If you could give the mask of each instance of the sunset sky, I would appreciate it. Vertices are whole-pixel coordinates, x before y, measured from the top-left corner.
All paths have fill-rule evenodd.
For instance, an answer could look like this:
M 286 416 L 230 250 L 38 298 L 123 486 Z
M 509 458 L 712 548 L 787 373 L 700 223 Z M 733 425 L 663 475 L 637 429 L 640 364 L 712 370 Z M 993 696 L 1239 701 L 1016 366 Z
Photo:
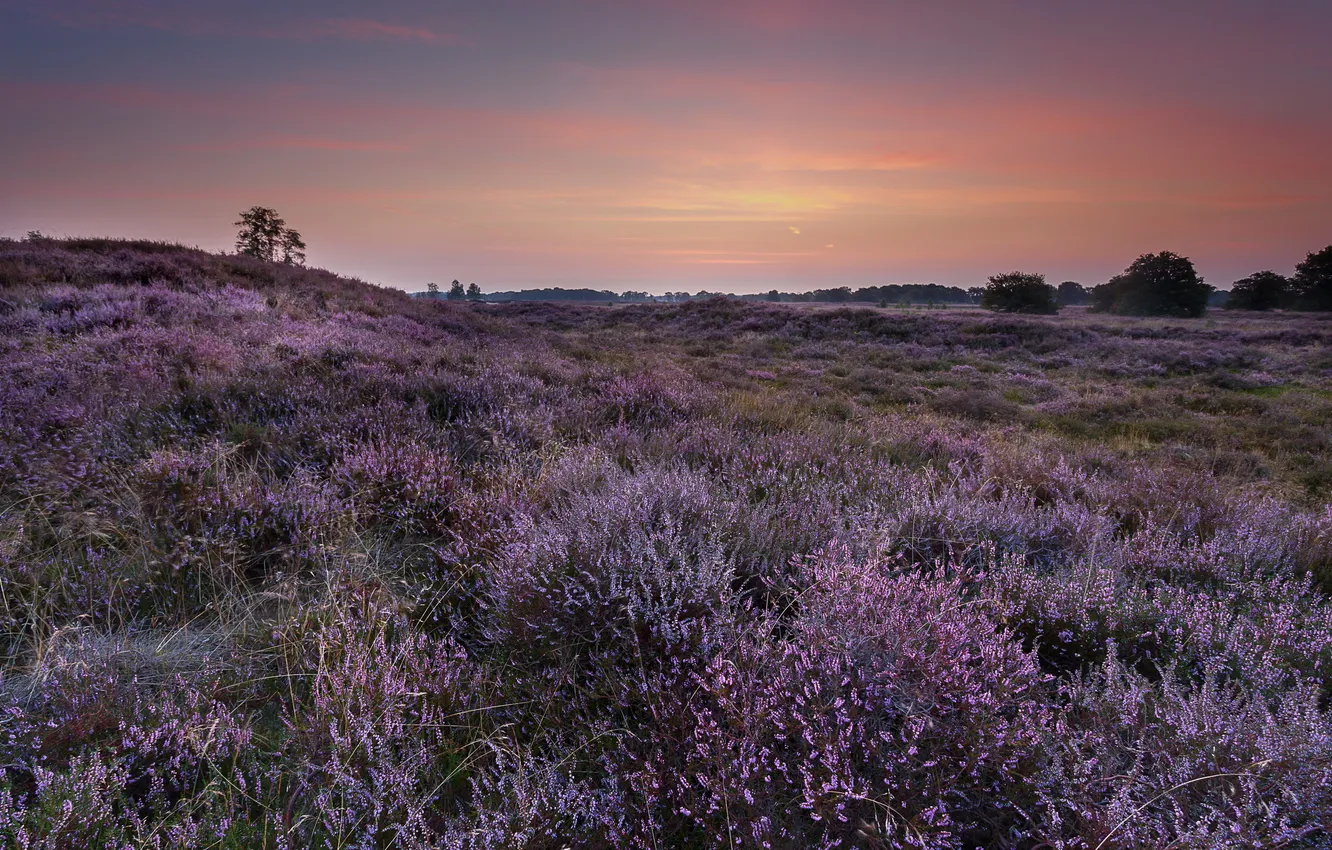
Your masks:
M 1304 254 L 1332 243 L 1332 1 L 1161 0 L 977 2 L 860 0 L 491 0 L 483 2 L 247 0 L 0 0 L 0 234 L 142 236 L 230 250 L 238 211 L 254 204 L 273 206 L 306 237 L 311 264 L 410 290 L 458 278 L 489 291 L 529 286 L 745 292 L 920 281 L 973 286 L 992 273 L 1017 269 L 1098 284 L 1145 251 L 1171 250 L 1190 256 L 1215 286 L 1266 267 L 1288 274 Z

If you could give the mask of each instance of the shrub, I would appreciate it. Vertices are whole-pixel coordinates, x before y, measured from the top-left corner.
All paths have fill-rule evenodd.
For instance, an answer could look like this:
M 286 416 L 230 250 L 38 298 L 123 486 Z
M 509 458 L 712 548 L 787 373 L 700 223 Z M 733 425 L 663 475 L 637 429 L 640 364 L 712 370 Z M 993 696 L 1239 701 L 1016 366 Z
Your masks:
M 1142 255 L 1127 268 L 1124 273 L 1093 289 L 1091 294 L 1093 311 L 1124 315 L 1151 315 L 1193 317 L 1201 316 L 1205 312 L 1212 288 L 1203 282 L 1189 259 L 1170 252 Z
M 1054 314 L 1059 310 L 1059 304 L 1054 287 L 1046 284 L 1044 275 L 1018 272 L 1011 272 L 990 277 L 981 297 L 980 306 L 994 311 L 1036 314 Z
M 1058 302 L 1061 306 L 1082 305 L 1086 304 L 1090 297 L 1090 291 L 1075 281 L 1063 281 L 1058 288 Z
M 1235 282 L 1225 303 L 1225 309 L 1231 309 L 1265 311 L 1287 306 L 1292 298 L 1291 280 L 1270 270 L 1258 272 Z
M 661 715 L 679 724 L 680 745 L 641 753 L 627 776 L 640 804 L 676 834 L 697 836 L 698 846 L 959 848 L 993 844 L 1022 821 L 1022 796 L 994 792 L 1012 777 L 1030 773 L 1040 758 L 1039 745 L 1048 716 L 1045 709 L 1024 696 L 1040 689 L 1042 678 L 1031 655 L 999 633 L 981 607 L 958 603 L 964 580 L 892 575 L 888 563 L 858 563 L 844 550 L 833 550 L 812 560 L 799 612 L 781 638 L 758 629 L 742 637 L 735 650 L 697 675 L 695 687 L 679 689 L 686 703 L 663 705 Z

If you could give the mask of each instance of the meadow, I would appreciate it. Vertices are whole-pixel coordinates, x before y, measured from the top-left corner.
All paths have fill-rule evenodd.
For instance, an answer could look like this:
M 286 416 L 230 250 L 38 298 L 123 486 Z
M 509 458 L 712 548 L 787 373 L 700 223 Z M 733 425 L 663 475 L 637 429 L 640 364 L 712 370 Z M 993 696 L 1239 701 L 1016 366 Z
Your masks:
M 7 847 L 428 848 L 1322 848 L 1332 836 L 1332 316 L 1209 312 L 1203 319 L 996 315 L 976 309 L 820 308 L 715 300 L 660 305 L 488 304 L 424 300 L 323 272 L 143 241 L 0 241 L 0 843 Z

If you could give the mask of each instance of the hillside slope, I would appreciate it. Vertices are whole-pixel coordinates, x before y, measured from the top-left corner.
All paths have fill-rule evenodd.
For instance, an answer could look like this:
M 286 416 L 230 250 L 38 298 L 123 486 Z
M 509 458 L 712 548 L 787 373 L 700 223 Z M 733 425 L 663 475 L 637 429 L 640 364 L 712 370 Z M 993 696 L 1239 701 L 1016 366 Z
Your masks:
M 995 317 L 968 311 L 809 309 L 725 301 L 617 307 L 438 303 L 318 272 L 151 243 L 0 240 L 0 724 L 0 834 L 7 846 L 426 847 L 1320 847 L 1332 840 L 1332 509 L 1332 321 L 1280 315 L 1200 321 Z

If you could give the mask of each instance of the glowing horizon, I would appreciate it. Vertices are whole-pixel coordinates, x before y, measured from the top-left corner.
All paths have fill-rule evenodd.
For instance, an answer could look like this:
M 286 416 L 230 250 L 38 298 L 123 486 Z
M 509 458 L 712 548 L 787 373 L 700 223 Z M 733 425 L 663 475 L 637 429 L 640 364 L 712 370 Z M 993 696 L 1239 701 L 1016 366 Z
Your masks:
M 707 3 L 700 0 L 504 0 L 483 5 L 392 2 L 175 4 L 158 0 L 0 0 L 0 93 L 9 119 L 0 143 L 0 234 L 107 235 L 163 239 L 228 250 L 237 212 L 254 204 L 274 207 L 306 237 L 311 264 L 410 290 L 458 278 L 494 290 L 554 286 L 661 291 L 805 289 L 906 282 L 976 285 L 988 274 L 1019 268 L 1091 284 L 1105 280 L 1143 252 L 1169 250 L 1190 256 L 1211 284 L 1222 286 L 1262 268 L 1284 272 L 1332 239 L 1332 59 L 1322 47 L 1332 8 L 1315 2 L 1124 2 L 1109 10 L 1014 2 L 906 4 L 852 0 Z

